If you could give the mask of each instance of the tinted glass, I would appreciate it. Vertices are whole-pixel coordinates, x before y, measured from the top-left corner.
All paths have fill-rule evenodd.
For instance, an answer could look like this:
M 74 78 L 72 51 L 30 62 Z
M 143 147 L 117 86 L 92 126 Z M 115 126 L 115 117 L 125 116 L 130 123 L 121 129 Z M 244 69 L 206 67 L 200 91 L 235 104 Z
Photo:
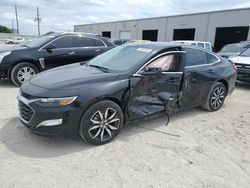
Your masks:
M 70 36 L 65 36 L 67 37 L 62 37 L 58 39 L 56 39 L 56 40 L 52 42 L 56 47 L 57 48 L 72 48 L 73 46 L 73 38 Z
M 94 40 L 90 38 L 82 37 L 77 37 L 76 40 L 76 45 L 75 43 L 76 47 L 89 47 L 96 46 L 96 44 Z
M 124 71 L 129 70 L 138 65 L 141 61 L 145 60 L 152 54 L 153 50 L 152 49 L 137 47 L 139 46 L 130 46 L 124 45 L 115 48 L 104 53 L 91 60 L 86 64 L 89 65 L 94 65 L 101 66 L 113 71 Z
M 218 59 L 216 56 L 215 56 L 209 53 L 207 53 L 208 63 L 214 63 L 219 60 Z
M 76 47 L 91 47 L 100 46 L 104 46 L 103 42 L 100 40 L 95 39 L 91 38 L 83 37 L 76 37 Z
M 185 48 L 186 54 L 186 66 L 190 66 L 199 65 L 207 64 L 208 63 L 207 61 L 207 57 L 206 52 L 205 52 L 201 50 L 193 49 L 189 48 Z
M 98 46 L 105 46 L 103 42 L 102 41 L 97 39 L 92 39 L 95 41 L 95 45 Z

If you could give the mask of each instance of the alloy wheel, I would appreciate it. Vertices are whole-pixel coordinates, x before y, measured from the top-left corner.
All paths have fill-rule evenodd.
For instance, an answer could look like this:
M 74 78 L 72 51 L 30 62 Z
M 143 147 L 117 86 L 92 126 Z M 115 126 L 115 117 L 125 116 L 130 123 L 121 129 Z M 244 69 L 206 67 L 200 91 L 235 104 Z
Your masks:
M 17 74 L 17 77 L 20 82 L 23 83 L 26 81 L 30 80 L 32 77 L 36 75 L 35 69 L 34 71 L 31 67 L 24 67 L 20 69 Z
M 214 109 L 219 109 L 222 105 L 224 101 L 225 97 L 225 88 L 223 87 L 217 87 L 213 92 L 211 99 L 211 105 L 212 105 Z
M 108 107 L 102 111 L 99 110 L 95 112 L 93 116 L 90 119 L 90 125 L 88 131 L 89 134 L 92 139 L 96 139 L 101 141 L 102 142 L 112 139 L 112 138 L 116 131 L 118 131 L 120 124 L 120 120 L 116 111 L 112 108 Z

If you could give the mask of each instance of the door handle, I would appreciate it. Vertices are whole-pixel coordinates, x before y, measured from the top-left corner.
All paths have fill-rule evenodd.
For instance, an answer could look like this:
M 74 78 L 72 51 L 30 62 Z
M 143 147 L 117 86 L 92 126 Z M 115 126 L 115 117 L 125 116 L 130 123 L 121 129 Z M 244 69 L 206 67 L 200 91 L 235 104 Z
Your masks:
M 74 52 L 69 52 L 68 55 L 74 55 L 76 53 Z
M 102 50 L 100 49 L 96 49 L 95 52 L 100 52 Z
M 214 70 L 210 69 L 206 72 L 211 73 L 213 73 L 213 71 Z

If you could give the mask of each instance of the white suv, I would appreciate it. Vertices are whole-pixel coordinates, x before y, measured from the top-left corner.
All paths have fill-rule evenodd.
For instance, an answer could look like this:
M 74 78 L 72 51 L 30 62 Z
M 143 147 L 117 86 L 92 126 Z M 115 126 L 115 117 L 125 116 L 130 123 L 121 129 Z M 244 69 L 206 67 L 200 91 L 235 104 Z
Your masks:
M 172 42 L 185 44 L 190 45 L 191 45 L 205 49 L 212 51 L 212 46 L 210 42 L 198 41 L 184 40 L 180 41 L 180 40 L 176 41 L 172 41 Z

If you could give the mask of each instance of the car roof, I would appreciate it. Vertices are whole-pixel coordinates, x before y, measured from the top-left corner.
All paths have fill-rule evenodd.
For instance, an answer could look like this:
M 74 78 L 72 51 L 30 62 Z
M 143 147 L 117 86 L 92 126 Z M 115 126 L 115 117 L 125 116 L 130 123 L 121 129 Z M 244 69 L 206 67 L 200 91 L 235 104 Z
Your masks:
M 182 44 L 167 42 L 146 42 L 144 43 L 131 43 L 125 44 L 131 46 L 136 46 L 140 47 L 149 48 L 155 50 L 159 50 L 169 48 L 176 48 L 181 47 L 184 45 Z
M 187 40 L 178 40 L 176 41 L 171 41 L 174 42 L 182 42 L 186 43 L 184 42 L 197 43 L 207 43 L 212 44 L 210 42 L 206 41 L 201 41 Z

